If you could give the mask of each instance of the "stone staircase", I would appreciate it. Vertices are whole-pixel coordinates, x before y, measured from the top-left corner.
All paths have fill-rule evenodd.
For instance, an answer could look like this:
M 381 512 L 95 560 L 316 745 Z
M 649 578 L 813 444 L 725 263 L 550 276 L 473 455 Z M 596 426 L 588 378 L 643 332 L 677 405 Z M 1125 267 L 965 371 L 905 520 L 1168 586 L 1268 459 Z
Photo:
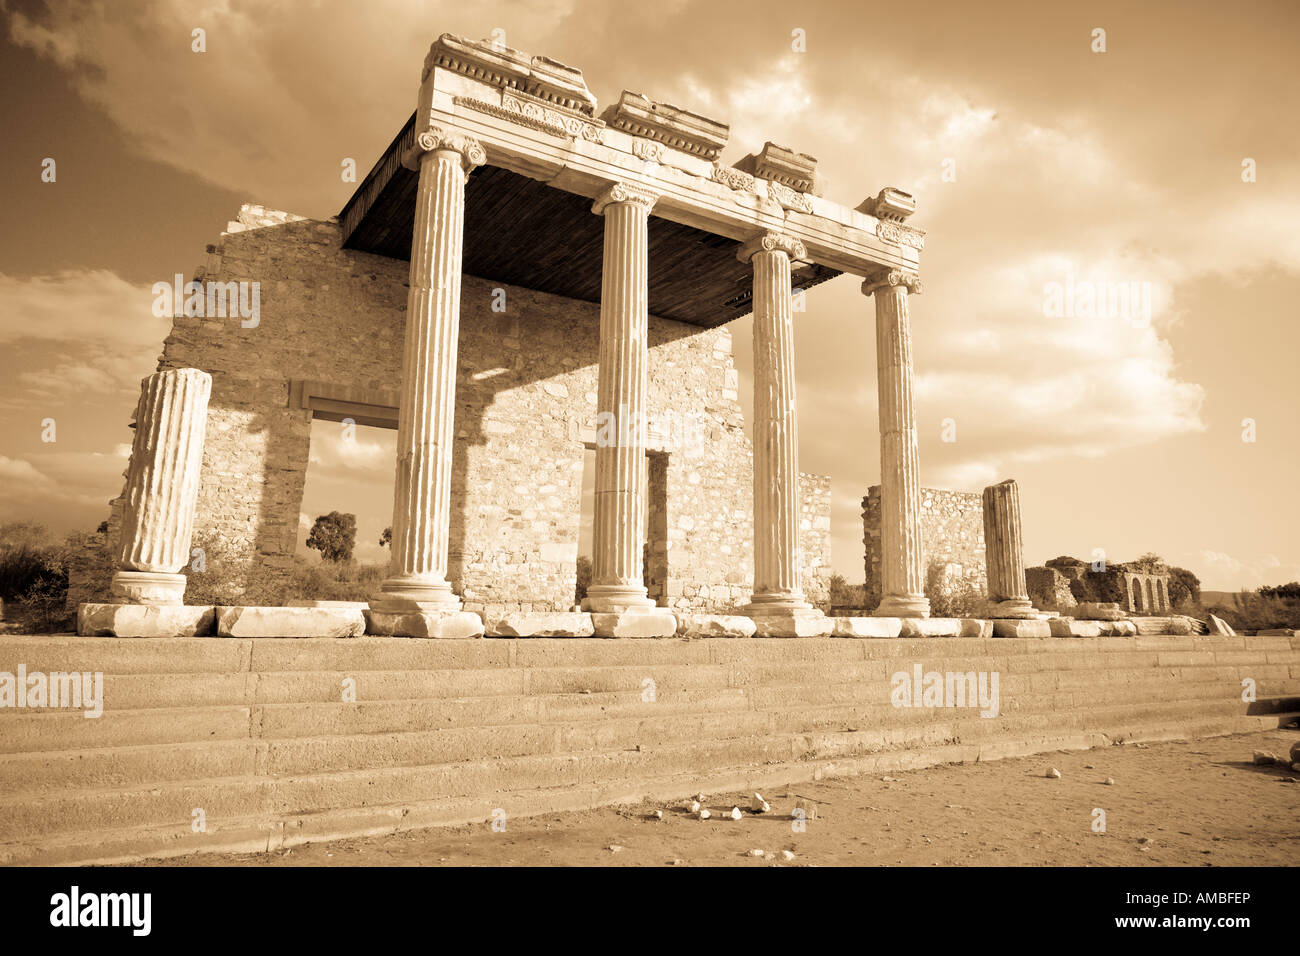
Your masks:
M 704 792 L 779 785 L 826 774 L 880 771 L 1133 741 L 1231 733 L 1287 725 L 1300 711 L 1300 638 L 1159 637 L 1081 639 L 849 639 L 647 640 L 551 639 L 432 641 L 376 638 L 295 640 L 0 638 L 0 672 L 100 671 L 104 674 L 104 715 L 90 720 L 79 711 L 0 708 L 0 863 L 56 863 L 120 861 L 209 850 L 268 850 L 308 841 L 469 822 Z M 1000 715 L 983 719 L 976 708 L 897 708 L 890 703 L 891 675 L 923 670 L 998 672 Z M 1241 679 L 1254 677 L 1260 699 L 1249 706 L 1241 701 Z

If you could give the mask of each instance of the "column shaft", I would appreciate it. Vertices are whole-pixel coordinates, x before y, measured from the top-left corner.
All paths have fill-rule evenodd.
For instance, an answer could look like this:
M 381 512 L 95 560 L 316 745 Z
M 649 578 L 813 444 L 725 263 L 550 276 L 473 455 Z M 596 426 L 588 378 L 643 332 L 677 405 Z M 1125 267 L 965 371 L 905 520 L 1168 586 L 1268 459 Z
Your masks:
M 199 486 L 211 376 L 197 369 L 186 368 L 158 372 L 144 379 L 136 414 L 135 433 L 128 472 L 118 557 L 120 570 L 113 580 L 114 595 L 131 603 L 180 603 L 186 580 L 178 573 L 189 562 L 194 510 Z
M 605 215 L 599 343 L 597 436 L 594 502 L 592 580 L 584 606 L 594 612 L 653 606 L 643 581 L 643 556 L 646 484 L 647 480 L 644 427 L 648 356 L 648 214 L 656 197 L 618 184 L 599 197 L 592 211 Z
M 982 498 L 989 600 L 997 604 L 992 613 L 997 617 L 1009 612 L 1031 612 L 1033 608 L 1028 596 L 1022 553 L 1022 534 L 1018 485 L 1014 480 L 1008 480 L 984 489 Z
M 450 498 L 464 219 L 464 191 L 467 173 L 485 157 L 477 143 L 436 130 L 422 134 L 418 141 L 421 149 L 410 266 L 406 330 L 402 366 L 390 574 L 372 608 L 383 610 L 454 610 L 461 605 L 447 581 Z
M 919 290 L 919 282 L 912 276 L 893 270 L 880 279 L 864 282 L 863 291 L 875 296 L 881 472 L 882 601 L 875 613 L 880 616 L 928 617 L 930 604 L 924 593 L 923 549 L 921 540 L 918 447 L 913 398 L 913 369 L 909 309 L 909 286 Z
M 759 248 L 750 258 L 753 268 L 753 308 L 754 406 L 753 441 L 754 580 L 750 613 L 771 610 L 786 611 L 809 608 L 800 586 L 798 433 L 794 366 L 790 253 L 782 248 Z

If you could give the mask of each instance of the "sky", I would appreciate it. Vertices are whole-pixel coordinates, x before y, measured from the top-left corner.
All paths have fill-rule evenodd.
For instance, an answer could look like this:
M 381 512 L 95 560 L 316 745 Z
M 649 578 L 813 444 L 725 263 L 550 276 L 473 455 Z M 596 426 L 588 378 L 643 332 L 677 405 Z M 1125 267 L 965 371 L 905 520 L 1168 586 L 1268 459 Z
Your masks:
M 139 379 L 154 370 L 168 322 L 151 316 L 151 283 L 193 270 L 244 201 L 321 219 L 337 214 L 355 186 L 338 175 L 346 157 L 366 171 L 413 110 L 424 53 L 440 33 L 488 37 L 580 67 L 602 107 L 626 88 L 731 123 L 728 164 L 770 140 L 818 157 L 827 198 L 853 207 L 888 184 L 913 193 L 927 241 L 920 261 L 924 292 L 911 300 L 922 485 L 973 491 L 1010 476 L 1020 483 L 1027 565 L 1063 554 L 1123 561 L 1152 550 L 1198 574 L 1207 589 L 1232 590 L 1300 579 L 1300 512 L 1293 504 L 1300 459 L 1297 304 L 1300 299 L 1300 5 L 1293 2 L 942 3 L 496 2 L 230 0 L 49 3 L 0 0 L 0 217 L 0 521 L 37 520 L 57 530 L 94 529 L 121 488 Z M 862 580 L 861 498 L 879 478 L 873 303 L 848 276 L 810 290 L 795 332 L 801 470 L 831 475 L 833 564 L 851 583 Z M 392 436 L 363 429 L 354 448 L 340 449 L 337 428 L 315 422 L 305 512 L 358 511 L 360 557 L 374 559 L 391 510 Z M 731 323 L 747 415 L 752 394 L 749 318 Z M 1086 308 L 1086 289 L 1135 291 L 1128 314 Z M 194 29 L 205 30 L 205 52 L 192 50 Z

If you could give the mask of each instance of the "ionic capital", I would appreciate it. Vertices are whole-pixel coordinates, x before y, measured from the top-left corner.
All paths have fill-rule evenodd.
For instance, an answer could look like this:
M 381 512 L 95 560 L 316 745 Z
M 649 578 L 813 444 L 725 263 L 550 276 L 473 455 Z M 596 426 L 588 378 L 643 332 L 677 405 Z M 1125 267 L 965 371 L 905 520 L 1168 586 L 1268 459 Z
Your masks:
M 648 214 L 661 195 L 641 186 L 632 185 L 622 182 L 616 182 L 596 197 L 593 203 L 592 212 L 598 215 L 602 215 L 606 207 L 613 203 L 627 203 L 635 205 L 643 209 Z
M 918 274 L 896 269 L 890 269 L 868 278 L 863 282 L 861 288 L 862 294 L 870 296 L 883 289 L 900 286 L 904 287 L 912 294 L 921 294 L 922 286 Z
M 415 136 L 415 145 L 404 158 L 403 165 L 416 170 L 423 155 L 436 150 L 451 150 L 460 155 L 464 170 L 467 174 L 477 167 L 486 163 L 487 157 L 485 149 L 478 140 L 470 136 L 436 126 L 432 126 Z
M 756 253 L 764 251 L 775 252 L 783 252 L 792 260 L 804 259 L 807 253 L 804 244 L 799 239 L 772 232 L 769 232 L 743 243 L 737 250 L 737 258 L 742 262 L 748 263 Z

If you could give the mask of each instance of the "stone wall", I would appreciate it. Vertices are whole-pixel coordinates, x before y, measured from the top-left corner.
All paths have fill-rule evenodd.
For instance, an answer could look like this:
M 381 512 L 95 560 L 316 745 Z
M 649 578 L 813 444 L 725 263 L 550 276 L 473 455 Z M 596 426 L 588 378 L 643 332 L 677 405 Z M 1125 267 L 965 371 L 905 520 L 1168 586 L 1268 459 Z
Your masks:
M 188 603 L 278 603 L 292 565 L 309 452 L 311 411 L 289 406 L 290 381 L 310 380 L 354 388 L 396 390 L 400 382 L 408 263 L 341 248 L 339 225 L 245 206 L 194 278 L 224 282 L 260 281 L 260 322 L 244 329 L 238 318 L 176 318 L 159 368 L 195 366 L 214 375 L 193 544 L 204 550 L 204 571 L 189 570 Z M 584 450 L 595 443 L 599 305 L 465 276 L 462 292 L 449 576 L 470 610 L 496 616 L 511 610 L 566 609 L 574 603 Z M 752 457 L 742 418 L 729 328 L 705 329 L 652 316 L 649 323 L 649 578 L 668 606 L 715 611 L 732 610 L 748 601 L 752 581 Z M 830 575 L 829 478 L 802 475 L 801 544 L 809 599 L 824 604 Z M 73 569 L 75 601 L 100 598 L 107 592 L 106 561 L 89 547 Z M 103 547 L 117 536 L 112 517 Z
M 986 563 L 981 494 L 921 488 L 921 537 L 927 582 L 942 577 L 950 587 L 960 582 L 983 594 L 987 589 Z M 872 486 L 863 501 L 865 560 L 865 608 L 875 608 L 881 596 L 880 486 Z

